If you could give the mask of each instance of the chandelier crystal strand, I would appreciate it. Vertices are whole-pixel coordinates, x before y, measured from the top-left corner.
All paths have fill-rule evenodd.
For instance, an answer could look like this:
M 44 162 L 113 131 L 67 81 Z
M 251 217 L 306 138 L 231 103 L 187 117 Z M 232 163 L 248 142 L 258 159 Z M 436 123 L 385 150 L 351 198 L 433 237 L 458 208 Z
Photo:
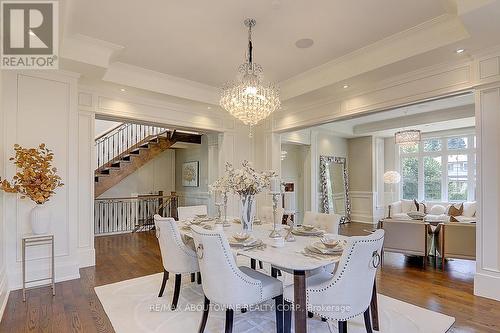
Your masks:
M 419 130 L 404 130 L 395 133 L 395 143 L 401 146 L 402 147 L 411 147 L 417 144 L 421 141 L 421 131 Z
M 268 117 L 269 115 L 280 107 L 279 91 L 274 84 L 263 84 L 263 70 L 261 66 L 253 62 L 252 28 L 257 22 L 253 19 L 246 19 L 244 23 L 248 28 L 248 50 L 246 62 L 239 66 L 237 78 L 236 82 L 227 84 L 223 87 L 220 100 L 220 105 L 236 118 L 243 122 L 246 125 L 250 126 L 250 137 L 252 137 L 252 128 L 262 120 Z

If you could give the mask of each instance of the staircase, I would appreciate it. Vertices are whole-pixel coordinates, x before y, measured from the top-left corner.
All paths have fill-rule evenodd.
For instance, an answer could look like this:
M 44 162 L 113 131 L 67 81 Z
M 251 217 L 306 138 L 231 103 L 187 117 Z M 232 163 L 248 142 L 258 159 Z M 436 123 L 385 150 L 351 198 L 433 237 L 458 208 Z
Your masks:
M 160 127 L 137 124 L 123 124 L 105 133 L 96 139 L 97 168 L 95 171 L 95 187 L 94 192 L 96 198 L 131 174 L 169 148 L 177 142 L 184 142 L 201 144 L 201 135 L 181 132 Z

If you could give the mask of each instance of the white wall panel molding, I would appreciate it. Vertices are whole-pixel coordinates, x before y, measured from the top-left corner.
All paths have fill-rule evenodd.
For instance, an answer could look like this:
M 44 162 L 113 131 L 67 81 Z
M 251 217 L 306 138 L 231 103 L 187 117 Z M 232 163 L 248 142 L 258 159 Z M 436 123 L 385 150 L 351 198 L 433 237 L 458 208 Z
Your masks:
M 3 264 L 1 268 L 0 266 L 0 318 L 2 318 L 8 299 L 9 295 L 9 288 L 7 279 L 6 268 Z
M 78 191 L 79 180 L 78 169 L 78 143 L 77 76 L 59 71 L 6 72 L 3 76 L 5 121 L 3 130 L 6 139 L 3 159 L 6 160 L 13 154 L 12 147 L 15 143 L 30 147 L 36 146 L 43 142 L 54 151 L 55 157 L 54 164 L 57 168 L 65 186 L 57 190 L 55 195 L 47 204 L 52 212 L 52 231 L 55 235 L 56 277 L 58 281 L 79 276 L 79 259 L 77 254 L 78 242 L 78 216 L 79 212 Z M 33 204 L 27 200 L 19 200 L 13 195 L 5 195 L 5 202 L 5 220 L 10 222 L 5 225 L 6 244 L 7 272 L 10 288 L 19 287 L 21 280 L 21 235 L 31 231 L 29 224 L 29 214 Z M 36 250 L 32 249 L 27 253 L 30 269 L 33 275 L 47 273 L 48 248 L 41 248 Z M 8 179 L 15 173 L 15 168 L 11 163 L 7 163 L 5 173 Z
M 500 83 L 495 86 L 476 90 L 476 118 L 477 140 L 477 172 L 478 181 L 477 185 L 478 213 L 479 220 L 476 228 L 476 241 L 477 247 L 476 251 L 477 261 L 474 289 L 476 295 L 500 300 L 500 209 L 498 205 L 500 198 L 500 170 L 498 166 L 500 162 L 500 125 Z

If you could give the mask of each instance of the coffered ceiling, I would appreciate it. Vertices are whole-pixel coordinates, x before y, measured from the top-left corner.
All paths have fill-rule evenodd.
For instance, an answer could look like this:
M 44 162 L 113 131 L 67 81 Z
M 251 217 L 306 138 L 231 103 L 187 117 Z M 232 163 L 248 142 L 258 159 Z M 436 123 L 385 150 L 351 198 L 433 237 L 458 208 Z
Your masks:
M 63 68 L 80 72 L 85 79 L 102 80 L 118 85 L 133 87 L 169 96 L 204 103 L 217 104 L 219 88 L 224 82 L 233 79 L 238 65 L 244 60 L 247 32 L 241 21 L 247 17 L 254 17 L 258 21 L 254 31 L 255 60 L 263 66 L 267 80 L 279 83 L 285 108 L 338 94 L 354 93 L 388 77 L 445 61 L 468 57 L 471 53 L 500 43 L 500 19 L 500 3 L 495 0 L 357 0 L 353 1 L 333 0 L 306 1 L 258 0 L 178 1 L 168 0 L 137 1 L 125 0 L 64 0 L 63 5 L 63 31 L 61 51 Z M 315 42 L 308 48 L 298 48 L 295 41 L 308 37 Z M 466 48 L 465 52 L 457 57 L 456 48 Z

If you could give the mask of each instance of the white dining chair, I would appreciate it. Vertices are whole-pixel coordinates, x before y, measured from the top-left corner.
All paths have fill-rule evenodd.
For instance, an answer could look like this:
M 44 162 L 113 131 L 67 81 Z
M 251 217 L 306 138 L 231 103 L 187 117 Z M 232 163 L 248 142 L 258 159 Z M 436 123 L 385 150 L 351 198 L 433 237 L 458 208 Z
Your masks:
M 172 310 L 176 310 L 180 292 L 182 274 L 191 274 L 191 281 L 194 281 L 192 274 L 199 273 L 199 269 L 197 257 L 195 252 L 183 242 L 182 238 L 178 229 L 176 221 L 172 218 L 164 218 L 157 214 L 154 217 L 156 234 L 158 239 L 164 270 L 163 280 L 158 297 L 162 297 L 170 273 L 175 274 L 175 281 L 173 299 L 171 306 Z M 199 275 L 198 282 L 200 284 L 201 280 Z
M 274 222 L 273 217 L 273 207 L 271 206 L 262 206 L 259 216 L 263 224 L 264 223 L 268 223 L 272 224 Z M 278 207 L 276 211 L 276 215 L 275 215 L 277 223 L 281 225 L 282 221 L 284 213 L 284 208 L 280 207 Z
M 197 205 L 195 206 L 181 206 L 177 208 L 178 218 L 180 220 L 190 220 L 194 219 L 197 215 L 207 215 L 207 206 L 205 205 Z
M 377 269 L 381 261 L 381 252 L 384 239 L 384 230 L 380 229 L 367 236 L 356 236 L 350 237 L 341 257 L 338 268 L 334 274 L 328 273 L 314 275 L 306 280 L 306 290 L 307 310 L 325 319 L 338 321 L 339 333 L 347 333 L 347 321 L 363 313 L 367 333 L 372 333 L 372 329 L 370 313 L 370 308 Z M 294 297 L 293 285 L 285 288 L 284 292 L 285 304 L 285 309 L 289 309 Z M 290 312 L 285 312 L 285 326 L 290 327 Z
M 338 234 L 339 230 L 339 226 L 342 215 L 334 214 L 321 213 L 317 213 L 309 211 L 306 211 L 304 217 L 303 224 L 308 224 L 313 225 L 321 229 L 326 231 L 328 233 L 334 234 Z
M 275 300 L 277 332 L 283 332 L 283 286 L 281 281 L 245 266 L 237 266 L 226 237 L 219 231 L 207 230 L 197 226 L 193 226 L 192 231 L 203 282 L 202 286 L 205 297 L 203 314 L 198 333 L 204 332 L 209 313 L 210 303 L 214 303 L 226 310 L 225 333 L 232 333 L 234 310 L 245 309 L 272 299 Z

